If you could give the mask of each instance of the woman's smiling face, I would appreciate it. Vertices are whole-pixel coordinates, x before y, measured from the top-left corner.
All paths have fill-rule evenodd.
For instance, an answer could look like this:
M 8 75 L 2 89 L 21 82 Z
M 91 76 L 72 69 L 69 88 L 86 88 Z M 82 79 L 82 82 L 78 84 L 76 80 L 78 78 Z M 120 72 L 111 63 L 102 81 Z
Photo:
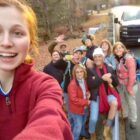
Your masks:
M 76 78 L 77 79 L 79 80 L 84 79 L 84 72 L 82 68 L 78 68 L 75 70 Z
M 30 35 L 27 21 L 26 20 L 26 19 L 20 11 L 14 7 L 10 7 L 6 6 L 8 7 L 0 7 L 0 70 L 4 70 L 9 71 L 13 70 L 19 66 L 24 61 L 30 46 Z
M 124 51 L 125 51 L 123 47 L 121 45 L 117 45 L 114 50 L 114 54 L 118 56 L 119 57 L 123 56 Z

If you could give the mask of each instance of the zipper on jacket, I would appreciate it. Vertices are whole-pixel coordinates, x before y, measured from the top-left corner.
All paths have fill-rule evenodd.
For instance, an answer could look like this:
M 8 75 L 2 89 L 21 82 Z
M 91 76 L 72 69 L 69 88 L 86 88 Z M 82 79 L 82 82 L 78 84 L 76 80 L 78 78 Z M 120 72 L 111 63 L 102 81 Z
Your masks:
M 12 87 L 6 92 L 3 90 L 2 85 L 0 80 L 0 94 L 5 97 L 5 102 L 8 108 L 9 108 L 9 112 L 12 113 L 12 110 L 11 103 L 9 95 L 11 91 Z
M 10 98 L 9 96 L 5 96 L 5 101 L 7 106 L 8 106 L 10 114 L 11 112 L 12 114 L 12 110 Z

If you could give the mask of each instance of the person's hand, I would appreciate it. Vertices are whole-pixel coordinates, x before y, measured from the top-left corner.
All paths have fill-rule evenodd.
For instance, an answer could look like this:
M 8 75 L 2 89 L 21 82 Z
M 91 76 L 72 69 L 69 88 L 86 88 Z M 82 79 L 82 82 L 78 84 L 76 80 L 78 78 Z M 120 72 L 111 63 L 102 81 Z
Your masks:
M 128 86 L 127 88 L 127 92 L 128 90 L 129 95 L 133 96 L 134 94 L 133 89 L 129 88 Z
M 102 77 L 102 79 L 107 82 L 109 83 L 107 84 L 111 84 L 112 83 L 112 79 L 109 77 L 111 77 L 109 73 L 108 75 L 106 74 L 105 73 Z
M 93 68 L 94 67 L 93 63 L 94 65 L 94 62 L 88 58 L 86 62 L 87 69 L 88 68 Z
M 91 96 L 89 90 L 87 93 L 87 99 L 91 98 L 89 97 Z
M 102 78 L 104 81 L 109 81 L 107 80 L 111 79 L 111 73 L 107 73 L 103 75 Z
M 105 73 L 107 74 L 103 74 L 106 76 L 110 78 L 111 78 L 111 73 Z
M 58 43 L 60 43 L 64 41 L 65 36 L 62 34 L 63 35 L 59 35 L 59 36 L 55 38 L 55 41 Z
M 88 105 L 90 105 L 90 100 L 88 100 Z
M 109 77 L 108 76 L 107 77 L 105 73 L 102 77 L 102 80 L 107 81 Z

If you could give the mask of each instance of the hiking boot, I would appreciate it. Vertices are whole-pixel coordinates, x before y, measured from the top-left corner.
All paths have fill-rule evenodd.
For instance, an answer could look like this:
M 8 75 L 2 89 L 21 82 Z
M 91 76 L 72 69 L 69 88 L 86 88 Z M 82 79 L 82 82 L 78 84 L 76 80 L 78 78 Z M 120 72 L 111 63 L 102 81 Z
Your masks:
M 104 138 L 104 140 L 111 140 L 111 128 L 112 127 L 105 125 L 103 134 Z
M 131 130 L 132 129 L 136 129 L 136 122 L 132 122 L 131 120 L 130 125 Z
M 89 139 L 88 140 L 90 139 L 90 135 L 88 134 L 86 135 L 82 135 L 81 134 L 80 139 L 87 139 L 85 140 Z
M 91 133 L 90 140 L 96 140 L 96 134 L 94 132 L 92 135 Z

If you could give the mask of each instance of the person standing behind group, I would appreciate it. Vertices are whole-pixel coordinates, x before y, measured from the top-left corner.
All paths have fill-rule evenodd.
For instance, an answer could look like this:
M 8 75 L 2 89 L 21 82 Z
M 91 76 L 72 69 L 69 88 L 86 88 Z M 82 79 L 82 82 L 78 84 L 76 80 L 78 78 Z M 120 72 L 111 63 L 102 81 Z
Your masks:
M 81 64 L 85 65 L 87 60 L 86 54 L 87 52 L 87 47 L 84 45 L 82 45 L 78 48 L 82 51 L 83 55 L 82 53 L 82 58 L 80 62 Z
M 31 58 L 30 53 L 31 49 L 33 55 L 37 49 L 37 23 L 35 14 L 31 8 L 21 0 L 0 0 L 0 139 L 3 140 L 58 140 L 56 139 L 65 140 L 73 140 L 69 124 L 64 113 L 62 109 L 62 91 L 59 86 L 57 82 L 51 77 L 41 72 L 37 72 L 33 67 L 33 61 Z
M 88 89 L 86 81 L 86 74 L 87 76 L 86 70 L 82 64 L 76 64 L 73 69 L 73 78 L 70 82 L 69 86 L 68 86 L 69 104 L 69 109 L 71 116 L 72 122 L 71 120 L 71 125 L 74 138 L 74 140 L 79 140 L 80 134 L 83 136 L 86 136 L 85 124 L 86 122 L 89 110 L 88 105 L 89 107 L 90 102 L 89 99 L 90 95 Z
M 96 48 L 98 47 L 94 44 L 95 38 L 95 36 L 93 35 L 88 34 L 84 35 L 82 39 L 82 43 L 87 47 L 86 57 L 90 59 L 91 60 L 93 60 L 92 54 L 93 54 L 95 48 Z
M 114 56 L 112 53 L 112 46 L 110 41 L 106 39 L 104 39 L 103 41 L 102 39 L 100 46 L 102 49 L 105 55 L 105 60 L 104 58 L 105 63 L 112 67 L 115 71 L 116 67 L 116 64 Z
M 63 58 L 67 55 L 70 55 L 70 52 L 66 49 L 68 49 L 68 45 L 66 43 L 62 42 L 63 43 L 60 43 L 59 47 L 59 51 L 61 55 Z
M 59 36 L 55 38 L 55 40 L 51 42 L 48 46 L 48 50 L 51 55 L 52 53 L 55 49 L 56 46 L 59 45 L 59 51 L 61 55 L 61 57 L 65 57 L 65 55 L 69 55 L 71 53 L 66 49 L 68 49 L 68 45 L 66 44 L 64 40 L 65 36 L 62 34 L 63 35 L 59 35 Z
M 126 48 L 123 43 L 119 42 L 116 42 L 114 45 L 113 50 L 114 56 L 115 54 L 116 64 L 116 70 L 119 81 L 120 84 L 118 88 L 122 101 L 123 112 L 123 116 L 124 118 L 128 118 L 130 122 L 130 127 L 132 128 L 136 128 L 137 117 L 137 113 L 136 98 L 135 96 L 138 88 L 136 84 L 135 85 L 136 79 L 136 65 L 135 61 L 133 57 L 130 53 Z

